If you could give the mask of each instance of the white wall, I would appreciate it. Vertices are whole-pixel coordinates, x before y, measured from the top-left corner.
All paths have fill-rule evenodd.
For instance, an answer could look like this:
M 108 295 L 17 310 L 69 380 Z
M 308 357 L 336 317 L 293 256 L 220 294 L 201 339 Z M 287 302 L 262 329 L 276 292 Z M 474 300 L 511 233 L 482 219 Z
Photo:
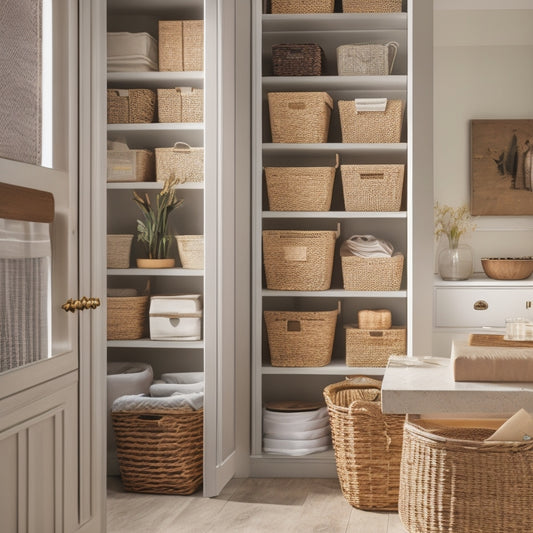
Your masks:
M 434 19 L 434 197 L 441 203 L 455 206 L 470 202 L 470 120 L 483 118 L 500 119 L 533 118 L 533 0 L 460 0 L 436 0 Z M 482 271 L 479 259 L 486 256 L 496 257 L 533 255 L 533 217 L 477 217 L 478 228 L 469 241 L 474 251 L 475 271 Z

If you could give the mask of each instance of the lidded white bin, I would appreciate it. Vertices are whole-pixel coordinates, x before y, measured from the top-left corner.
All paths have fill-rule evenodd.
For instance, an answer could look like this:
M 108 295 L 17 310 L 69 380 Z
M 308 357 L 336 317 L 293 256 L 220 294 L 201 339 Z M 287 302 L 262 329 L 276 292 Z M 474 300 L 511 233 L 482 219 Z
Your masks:
M 107 32 L 107 61 L 108 71 L 151 71 L 158 70 L 158 44 L 156 39 L 146 32 L 130 33 L 132 32 Z
M 191 295 L 181 295 L 155 296 L 151 297 L 149 314 L 150 336 L 151 340 L 200 340 L 202 329 L 202 310 L 201 295 L 197 294 Z

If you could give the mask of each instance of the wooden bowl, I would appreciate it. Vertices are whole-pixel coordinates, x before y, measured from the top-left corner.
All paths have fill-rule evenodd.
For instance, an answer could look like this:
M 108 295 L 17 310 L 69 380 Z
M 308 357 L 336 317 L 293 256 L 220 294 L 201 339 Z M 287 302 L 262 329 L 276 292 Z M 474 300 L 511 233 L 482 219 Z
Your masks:
M 533 257 L 525 257 L 523 258 L 482 258 L 481 261 L 483 269 L 486 274 L 489 278 L 500 280 L 520 280 L 528 278 L 533 272 Z

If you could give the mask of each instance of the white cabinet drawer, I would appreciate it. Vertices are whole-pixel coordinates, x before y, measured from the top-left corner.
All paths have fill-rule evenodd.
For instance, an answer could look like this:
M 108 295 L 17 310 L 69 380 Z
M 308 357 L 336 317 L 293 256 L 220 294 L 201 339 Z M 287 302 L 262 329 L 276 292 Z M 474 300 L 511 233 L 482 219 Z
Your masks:
M 533 300 L 533 290 L 525 290 L 521 288 L 487 288 L 483 287 L 469 288 L 447 288 L 435 287 L 435 327 L 463 328 L 488 326 L 505 328 L 505 318 L 523 316 L 533 321 L 533 311 L 531 307 Z

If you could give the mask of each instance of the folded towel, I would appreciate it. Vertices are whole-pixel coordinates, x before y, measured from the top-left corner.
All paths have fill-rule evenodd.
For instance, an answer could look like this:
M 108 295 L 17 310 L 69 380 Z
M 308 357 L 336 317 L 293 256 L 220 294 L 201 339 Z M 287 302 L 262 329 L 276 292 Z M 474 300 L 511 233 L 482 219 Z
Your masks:
M 119 397 L 113 402 L 112 411 L 134 411 L 145 410 L 176 409 L 197 410 L 203 407 L 204 394 L 201 391 L 196 393 L 174 395 L 166 397 L 151 397 L 143 395 L 128 395 Z
M 354 235 L 341 244 L 340 252 L 340 256 L 376 257 L 391 257 L 394 251 L 394 248 L 390 242 L 382 239 L 378 239 L 372 235 Z
M 188 394 L 194 392 L 204 392 L 204 385 L 202 381 L 198 383 L 187 383 L 183 384 L 171 383 L 153 383 L 150 387 L 150 396 L 155 397 L 162 397 L 169 396 L 177 394 Z
M 204 372 L 183 372 L 181 373 L 165 373 L 161 375 L 161 380 L 166 383 L 173 383 L 182 384 L 203 382 L 204 378 Z
M 528 412 L 523 409 L 521 409 L 505 422 L 498 430 L 485 440 L 488 441 L 504 441 L 527 442 L 531 441 L 533 438 L 533 417 Z

